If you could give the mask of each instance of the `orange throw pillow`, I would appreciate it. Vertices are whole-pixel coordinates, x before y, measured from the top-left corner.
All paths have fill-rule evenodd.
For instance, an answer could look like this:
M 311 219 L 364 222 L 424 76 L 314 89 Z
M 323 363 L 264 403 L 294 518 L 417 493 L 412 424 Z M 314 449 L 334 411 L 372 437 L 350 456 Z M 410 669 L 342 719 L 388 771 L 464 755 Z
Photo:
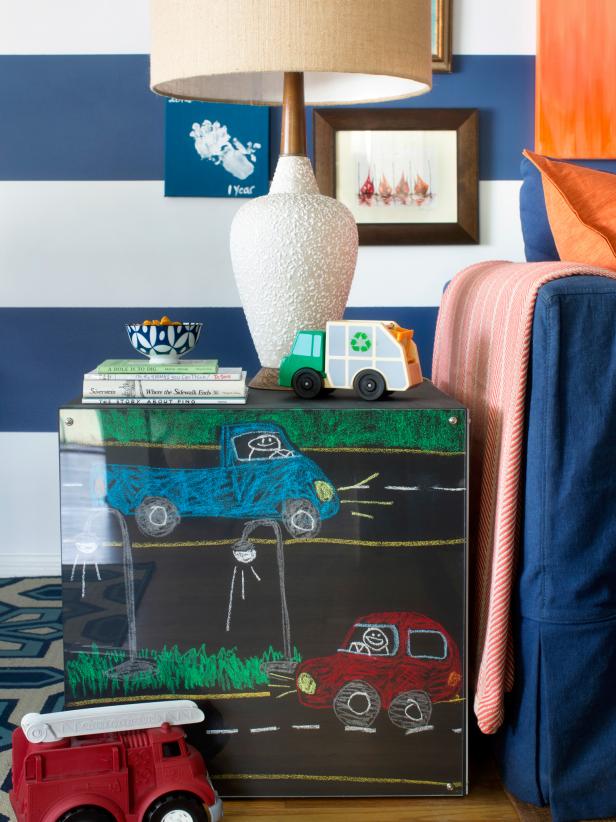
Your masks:
M 616 175 L 563 162 L 553 161 L 525 149 L 524 155 L 541 171 L 548 218 L 560 259 L 616 270 Z

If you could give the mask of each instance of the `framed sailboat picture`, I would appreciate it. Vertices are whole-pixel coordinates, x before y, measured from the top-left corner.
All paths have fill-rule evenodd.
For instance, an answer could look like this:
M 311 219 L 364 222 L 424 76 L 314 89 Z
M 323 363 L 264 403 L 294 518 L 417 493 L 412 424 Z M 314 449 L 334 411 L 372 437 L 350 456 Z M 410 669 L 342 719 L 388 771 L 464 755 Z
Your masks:
M 321 191 L 339 200 L 349 208 L 356 220 L 361 244 L 457 244 L 478 242 L 477 111 L 472 109 L 317 109 L 314 114 L 315 155 L 316 175 Z

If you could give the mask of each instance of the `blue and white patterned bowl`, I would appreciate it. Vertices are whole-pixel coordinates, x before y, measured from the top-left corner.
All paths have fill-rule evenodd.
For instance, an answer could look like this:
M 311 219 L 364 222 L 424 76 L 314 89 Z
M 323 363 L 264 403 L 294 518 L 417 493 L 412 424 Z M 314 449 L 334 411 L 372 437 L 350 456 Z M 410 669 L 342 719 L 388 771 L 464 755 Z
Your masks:
M 203 324 L 198 322 L 175 325 L 159 325 L 127 324 L 126 329 L 132 346 L 141 354 L 149 358 L 152 363 L 173 363 L 178 362 L 180 358 L 194 348 L 199 338 Z

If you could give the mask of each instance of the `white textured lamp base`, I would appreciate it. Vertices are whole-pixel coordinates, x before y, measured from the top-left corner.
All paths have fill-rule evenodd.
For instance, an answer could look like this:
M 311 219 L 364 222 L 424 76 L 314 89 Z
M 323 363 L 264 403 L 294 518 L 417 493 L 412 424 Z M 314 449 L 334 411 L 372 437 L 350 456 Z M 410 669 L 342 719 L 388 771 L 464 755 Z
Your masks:
M 306 156 L 283 156 L 279 159 L 269 195 L 250 200 L 236 214 L 231 229 L 231 257 L 237 285 L 249 327 L 263 369 L 252 383 L 253 387 L 277 388 L 277 371 L 281 358 L 287 354 L 298 329 L 324 328 L 327 321 L 341 319 L 346 305 L 356 265 L 358 243 L 356 222 L 350 211 L 338 201 L 319 193 L 310 162 Z

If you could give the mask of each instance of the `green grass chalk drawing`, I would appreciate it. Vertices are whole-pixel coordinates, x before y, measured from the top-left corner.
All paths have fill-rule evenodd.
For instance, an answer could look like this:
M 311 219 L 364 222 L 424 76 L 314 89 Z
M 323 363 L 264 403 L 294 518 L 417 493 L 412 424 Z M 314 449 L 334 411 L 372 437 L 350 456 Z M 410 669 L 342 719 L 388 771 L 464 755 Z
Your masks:
M 208 690 L 222 692 L 246 691 L 269 684 L 268 675 L 262 669 L 263 663 L 283 659 L 283 654 L 270 646 L 259 656 L 240 657 L 235 647 L 228 649 L 222 648 L 209 654 L 205 645 L 182 652 L 177 645 L 156 650 L 141 650 L 137 656 L 156 662 L 152 671 L 112 678 L 110 672 L 129 657 L 123 650 L 111 651 L 102 651 L 93 643 L 91 653 L 79 652 L 75 658 L 66 660 L 66 681 L 74 698 L 95 697 L 111 694 L 127 696 L 136 692 L 149 691 L 160 693 L 190 692 L 201 693 Z M 299 663 L 301 659 L 298 649 L 294 648 L 292 660 Z
M 385 408 L 347 411 L 328 408 L 326 411 L 297 409 L 290 409 L 280 412 L 270 410 L 243 412 L 240 420 L 245 423 L 266 421 L 283 425 L 290 439 L 301 449 L 318 448 L 346 448 L 379 447 L 404 448 L 451 453 L 463 453 L 466 431 L 464 410 L 459 408 L 449 410 L 417 409 L 403 413 Z M 110 408 L 98 413 L 102 437 L 105 442 L 130 443 L 163 443 L 167 446 L 190 446 L 217 445 L 221 425 L 237 419 L 235 413 L 219 409 L 210 409 L 206 412 L 185 409 L 181 413 L 168 409 Z M 453 426 L 449 421 L 453 414 L 460 422 Z

